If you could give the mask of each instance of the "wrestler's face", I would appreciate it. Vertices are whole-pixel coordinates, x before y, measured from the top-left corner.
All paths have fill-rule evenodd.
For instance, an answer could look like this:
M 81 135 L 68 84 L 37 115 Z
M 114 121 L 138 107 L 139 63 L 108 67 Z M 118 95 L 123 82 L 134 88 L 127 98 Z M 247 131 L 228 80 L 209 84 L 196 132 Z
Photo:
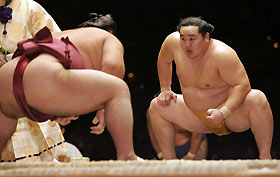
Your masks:
M 203 38 L 201 34 L 198 31 L 198 27 L 196 26 L 182 26 L 180 29 L 180 44 L 185 54 L 191 59 L 195 59 L 200 57 L 203 56 L 206 50 L 205 49 L 209 41 L 209 33 L 206 34 L 205 38 Z

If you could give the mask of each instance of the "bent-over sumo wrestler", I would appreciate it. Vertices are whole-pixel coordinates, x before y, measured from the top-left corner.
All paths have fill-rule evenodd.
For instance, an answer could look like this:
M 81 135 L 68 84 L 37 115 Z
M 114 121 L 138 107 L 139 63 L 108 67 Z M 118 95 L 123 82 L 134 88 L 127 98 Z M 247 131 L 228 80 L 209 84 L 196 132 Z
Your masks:
M 98 109 L 105 108 L 105 122 L 116 146 L 117 156 L 117 160 L 137 160 L 134 150 L 132 136 L 133 122 L 132 107 L 131 107 L 129 90 L 124 81 L 116 77 L 94 69 L 98 59 L 111 58 L 123 52 L 123 47 L 119 40 L 111 34 L 103 30 L 95 28 L 82 28 L 60 32 L 52 35 L 46 26 L 38 32 L 34 38 L 25 40 L 18 43 L 18 48 L 14 55 L 14 59 L 3 66 L 0 70 L 0 106 L 1 110 L 0 119 L 0 151 L 15 130 L 17 119 L 24 116 L 39 122 L 47 120 L 54 120 L 59 116 L 74 116 L 88 113 Z

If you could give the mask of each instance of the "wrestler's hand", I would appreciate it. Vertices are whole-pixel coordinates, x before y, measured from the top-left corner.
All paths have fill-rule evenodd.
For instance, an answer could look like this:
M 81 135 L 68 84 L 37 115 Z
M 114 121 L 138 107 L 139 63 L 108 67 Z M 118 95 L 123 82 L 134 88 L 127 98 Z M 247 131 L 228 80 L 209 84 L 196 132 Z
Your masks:
M 96 115 L 92 121 L 93 124 L 97 124 L 98 122 L 100 123 L 96 126 L 93 126 L 89 128 L 91 129 L 90 133 L 94 134 L 98 134 L 96 135 L 103 133 L 104 129 L 106 125 L 105 124 L 104 109 L 100 110 L 98 110 L 96 114 Z
M 207 113 L 206 113 L 207 115 L 206 120 L 210 123 L 216 126 L 220 125 L 224 119 L 224 118 L 223 114 L 218 110 L 220 109 L 208 109 Z
M 157 103 L 162 106 L 169 106 L 171 102 L 171 100 L 174 100 L 176 103 L 177 97 L 177 95 L 172 91 L 163 91 L 165 92 L 161 92 L 157 98 Z
M 63 125 L 69 125 L 67 124 L 71 123 L 72 120 L 76 120 L 80 117 L 78 116 L 74 116 L 70 117 L 60 117 L 56 119 L 56 122 L 58 122 L 58 124 Z

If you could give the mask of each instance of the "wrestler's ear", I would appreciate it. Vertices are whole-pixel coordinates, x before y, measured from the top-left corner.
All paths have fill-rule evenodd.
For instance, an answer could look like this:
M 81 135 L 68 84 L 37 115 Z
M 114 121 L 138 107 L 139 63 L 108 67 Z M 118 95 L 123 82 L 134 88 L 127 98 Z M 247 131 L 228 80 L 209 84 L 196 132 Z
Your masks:
M 206 32 L 205 39 L 208 43 L 210 40 L 210 36 L 209 32 Z

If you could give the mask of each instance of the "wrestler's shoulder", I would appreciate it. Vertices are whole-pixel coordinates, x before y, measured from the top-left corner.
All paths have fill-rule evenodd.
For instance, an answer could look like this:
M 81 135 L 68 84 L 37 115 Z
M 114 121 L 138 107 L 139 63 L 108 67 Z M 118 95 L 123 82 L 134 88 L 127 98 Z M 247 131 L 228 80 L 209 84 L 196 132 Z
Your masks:
M 103 39 L 107 39 L 106 38 L 118 40 L 116 36 L 105 30 L 99 28 L 93 27 L 85 27 L 83 28 L 79 28 L 79 29 L 84 31 L 86 33 L 95 35 L 95 37 Z
M 213 53 L 217 55 L 234 55 L 236 54 L 235 50 L 225 43 L 221 41 L 216 39 L 211 39 L 213 40 L 212 49 Z
M 52 35 L 56 38 L 64 37 L 68 36 L 70 39 L 79 39 L 88 38 L 90 35 L 90 39 L 92 39 L 96 40 L 96 39 L 100 40 L 104 40 L 109 37 L 110 37 L 114 36 L 112 35 L 106 31 L 98 28 L 90 27 L 84 27 L 86 28 L 81 28 L 71 29 L 63 31 L 56 33 L 55 33 Z
M 165 45 L 174 46 L 175 44 L 175 46 L 179 44 L 180 39 L 180 35 L 179 32 L 174 32 L 170 34 L 169 34 L 166 38 L 164 42 Z
M 177 31 L 174 32 L 170 34 L 166 37 L 166 40 L 172 41 L 176 40 L 175 41 L 180 39 L 180 33 Z

